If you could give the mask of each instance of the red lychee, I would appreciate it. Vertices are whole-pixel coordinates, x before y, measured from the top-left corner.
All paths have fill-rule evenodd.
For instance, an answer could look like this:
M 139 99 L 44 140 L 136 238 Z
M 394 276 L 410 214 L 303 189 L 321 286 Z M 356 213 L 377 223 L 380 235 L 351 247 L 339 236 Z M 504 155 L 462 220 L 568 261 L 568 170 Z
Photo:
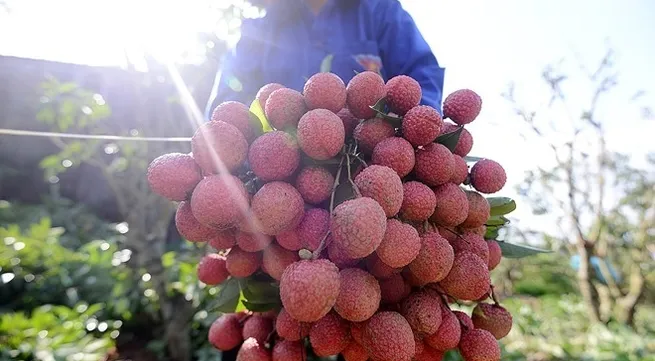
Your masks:
M 259 268 L 261 264 L 262 258 L 261 252 L 246 252 L 237 247 L 231 248 L 226 257 L 226 266 L 229 273 L 233 276 L 239 278 L 245 278 L 255 273 Z
M 265 110 L 266 117 L 272 127 L 279 130 L 283 130 L 296 127 L 300 119 L 307 111 L 304 99 L 301 93 L 293 89 L 287 88 L 282 88 L 272 92 L 266 101 Z
M 474 309 L 472 313 L 472 321 L 475 327 L 475 328 L 487 330 L 498 340 L 502 339 L 504 337 L 510 332 L 512 325 L 512 316 L 504 307 L 495 304 L 479 303 Z
M 150 187 L 155 193 L 173 201 L 184 201 L 190 196 L 198 182 L 202 179 L 201 170 L 192 157 L 188 154 L 176 153 L 168 153 L 155 158 L 149 165 L 147 172 L 147 179 Z
M 287 311 L 283 308 L 282 308 L 276 319 L 276 323 L 275 326 L 278 336 L 290 341 L 298 341 L 308 336 L 311 324 L 307 323 L 303 323 L 291 317 Z
M 437 186 L 445 183 L 449 181 L 452 175 L 453 167 L 453 154 L 443 145 L 435 143 L 430 143 L 422 149 L 417 150 L 416 155 L 416 164 L 414 169 L 417 179 L 430 186 Z
M 266 103 L 270 95 L 270 94 L 279 89 L 285 88 L 285 86 L 281 84 L 277 83 L 270 83 L 265 85 L 261 88 L 260 89 L 256 95 L 256 99 L 257 99 L 260 105 L 262 110 L 265 110 Z
M 473 138 L 470 132 L 466 128 L 462 128 L 457 144 L 453 150 L 453 154 L 458 155 L 462 157 L 466 156 L 471 151 L 473 144 Z M 440 135 L 451 133 L 456 131 L 459 127 L 459 126 L 448 122 L 444 122 Z
M 289 183 L 277 181 L 264 184 L 252 198 L 251 205 L 252 213 L 263 234 L 276 235 L 294 228 L 299 224 L 304 213 L 304 202 L 299 192 Z
M 472 191 L 465 191 L 468 200 L 469 206 L 468 215 L 466 219 L 460 225 L 460 227 L 469 228 L 474 228 L 479 227 L 485 224 L 488 219 L 490 215 L 490 206 L 488 201 L 479 193 Z
M 278 234 L 276 238 L 279 244 L 287 250 L 296 251 L 305 248 L 314 251 L 318 248 L 321 242 L 329 230 L 330 224 L 330 216 L 328 211 L 320 208 L 312 208 L 305 211 L 300 223 L 295 229 Z
M 410 361 L 415 354 L 416 349 L 414 337 L 412 330 L 408 322 L 401 314 L 396 312 L 384 311 L 375 314 L 366 324 L 362 337 L 363 345 L 368 352 L 370 357 L 378 361 Z
M 284 180 L 291 176 L 296 170 L 300 163 L 300 154 L 299 147 L 292 135 L 282 131 L 273 131 L 264 134 L 253 141 L 250 147 L 248 155 L 248 161 L 251 169 L 258 178 L 265 182 L 280 180 Z
M 321 73 L 317 73 L 310 77 L 306 82 L 303 89 L 303 93 L 307 107 L 311 110 L 316 109 L 326 109 L 334 113 L 339 112 L 346 104 L 346 86 L 342 79 L 337 74 L 326 72 Z
M 363 270 L 356 268 L 350 268 L 340 271 L 341 282 L 339 295 L 335 304 L 334 309 L 340 316 L 349 321 L 356 322 L 361 322 L 370 318 L 377 310 L 380 304 L 381 294 L 379 283 L 371 274 Z
M 277 342 L 273 348 L 272 353 L 272 361 L 305 361 L 306 359 L 305 351 L 304 346 L 302 343 L 295 341 L 282 340 Z
M 463 333 L 459 344 L 459 351 L 465 361 L 500 361 L 501 357 L 501 352 L 500 347 L 497 341 L 491 333 L 485 330 L 479 329 L 474 329 L 467 332 Z
M 400 217 L 408 221 L 415 222 L 425 221 L 434 213 L 437 202 L 435 194 L 428 186 L 420 182 L 414 181 L 410 181 L 403 184 L 403 200 L 400 211 Z
M 375 148 L 382 140 L 395 136 L 395 131 L 393 125 L 381 118 L 374 118 L 360 122 L 356 127 L 353 133 L 354 137 L 357 141 L 360 149 L 363 153 L 371 155 Z
M 471 318 L 465 313 L 461 311 L 452 311 L 458 320 L 460 324 L 462 334 L 467 331 L 475 328 Z
M 386 83 L 387 103 L 391 110 L 392 111 L 402 116 L 406 114 L 411 109 L 419 105 L 422 95 L 421 85 L 414 79 L 405 75 L 399 75 L 392 78 Z
M 273 320 L 269 318 L 257 315 L 251 315 L 243 324 L 243 329 L 242 331 L 243 339 L 246 340 L 251 337 L 256 339 L 258 343 L 264 345 L 266 342 L 269 335 L 273 330 Z
M 417 257 L 410 263 L 409 268 L 414 275 L 424 284 L 438 282 L 448 275 L 453 264 L 454 256 L 454 252 L 452 246 L 438 233 L 434 232 L 430 232 L 421 237 L 422 246 Z
M 363 344 L 362 337 L 363 332 L 366 324 L 366 322 L 351 322 L 350 325 L 350 330 L 353 341 L 361 345 Z
M 402 120 L 402 129 L 403 137 L 411 143 L 415 147 L 428 145 L 435 140 L 440 133 L 443 123 L 441 116 L 437 110 L 432 107 L 424 105 L 420 105 L 409 110 Z
M 249 338 L 243 342 L 237 354 L 236 361 L 271 361 L 271 356 L 268 350 L 254 338 Z
M 479 95 L 470 89 L 460 89 L 448 95 L 444 101 L 443 108 L 444 114 L 444 118 L 448 118 L 460 125 L 471 123 L 479 114 L 481 110 L 482 101 Z
M 239 131 L 237 127 L 222 121 L 217 122 L 211 121 L 200 126 L 192 138 L 191 142 L 193 156 L 196 162 L 206 174 L 213 174 L 221 172 L 232 172 L 239 168 L 247 158 L 248 148 L 248 143 L 243 134 Z
M 471 185 L 479 192 L 488 194 L 500 191 L 506 183 L 507 177 L 504 168 L 498 163 L 492 160 L 484 159 L 475 163 L 471 169 L 470 175 L 471 181 Z
M 332 262 L 322 259 L 316 260 L 302 260 L 294 263 L 287 267 L 280 280 L 280 297 L 285 310 L 295 319 L 302 322 L 313 322 L 317 321 L 327 314 L 336 302 L 340 289 L 340 279 L 339 270 Z
M 379 142 L 375 147 L 372 154 L 372 162 L 375 164 L 389 167 L 395 171 L 401 178 L 406 176 L 411 172 L 415 165 L 415 153 L 411 144 L 403 138 L 399 137 L 389 137 Z
M 460 340 L 461 330 L 460 322 L 456 315 L 446 307 L 442 307 L 441 315 L 442 321 L 440 326 L 436 333 L 429 335 L 424 338 L 425 343 L 436 350 L 445 351 L 456 348 Z
M 194 217 L 202 224 L 223 230 L 233 227 L 246 210 L 248 205 L 248 194 L 244 184 L 239 178 L 231 175 L 213 175 L 204 178 L 196 187 L 191 198 L 191 207 Z
M 489 290 L 490 284 L 490 280 L 488 266 L 486 262 L 476 255 L 467 251 L 463 251 L 456 254 L 454 260 L 452 268 L 446 277 L 439 283 L 442 288 L 448 295 L 461 300 L 476 300 L 483 296 Z
M 417 256 L 421 248 L 421 241 L 418 233 L 416 229 L 410 225 L 402 222 L 396 219 L 388 219 L 385 234 L 383 240 L 376 250 L 378 257 L 386 264 L 395 268 L 401 268 L 411 263 Z
M 318 204 L 326 200 L 330 197 L 334 184 L 335 178 L 326 168 L 319 166 L 307 166 L 300 171 L 294 184 L 306 202 L 312 204 Z
M 428 346 L 424 346 L 422 352 L 416 354 L 413 360 L 414 361 L 440 361 L 444 358 L 444 353 L 440 351 L 434 349 Z
M 434 188 L 434 192 L 436 200 L 436 204 L 435 211 L 430 218 L 432 221 L 441 226 L 456 226 L 462 223 L 468 216 L 468 202 L 466 194 L 460 187 L 452 183 L 446 183 Z
M 493 240 L 486 240 L 487 246 L 488 244 L 489 254 L 489 260 L 488 267 L 489 265 L 489 270 L 492 270 L 496 268 L 500 262 L 502 258 L 502 251 L 497 241 Z
M 348 346 L 352 339 L 350 333 L 350 324 L 334 312 L 330 312 L 312 325 L 309 337 L 314 352 L 317 356 L 322 357 L 338 354 Z
M 359 263 L 359 259 L 353 259 L 347 256 L 343 250 L 339 246 L 336 242 L 332 242 L 332 237 L 328 236 L 326 243 L 328 244 L 327 251 L 328 258 L 334 263 L 341 269 L 353 267 Z
M 452 183 L 459 185 L 465 182 L 468 176 L 468 167 L 466 161 L 461 156 L 454 154 L 453 157 L 453 166 L 450 181 Z
M 333 239 L 350 258 L 362 258 L 367 256 L 375 251 L 383 239 L 386 228 L 386 218 L 384 210 L 374 199 L 367 197 L 361 197 L 343 202 L 336 207 L 333 212 L 330 228 Z
M 334 113 L 325 109 L 314 109 L 302 116 L 298 124 L 298 142 L 302 150 L 310 157 L 317 160 L 326 160 L 337 155 L 343 146 L 345 139 L 345 131 L 342 120 Z
M 393 268 L 387 265 L 380 259 L 376 253 L 372 253 L 371 255 L 366 258 L 366 267 L 368 271 L 378 279 L 386 279 L 390 277 L 395 274 L 399 273 L 402 270 L 395 268 Z
M 238 231 L 235 236 L 237 245 L 243 250 L 247 252 L 255 252 L 260 251 L 264 249 L 273 241 L 272 237 L 264 234 L 258 233 L 250 233 L 242 231 Z
M 208 337 L 209 342 L 217 349 L 222 351 L 226 351 L 234 349 L 243 341 L 242 332 L 239 315 L 234 313 L 229 313 L 222 315 L 213 322 L 209 330 Z
M 341 353 L 345 360 L 346 361 L 368 361 L 368 354 L 366 350 L 359 343 L 352 341 Z
M 190 202 L 183 201 L 178 204 L 175 216 L 175 222 L 178 232 L 187 240 L 194 242 L 204 242 L 209 240 L 219 234 L 221 232 L 200 223 L 193 215 Z
M 418 291 L 411 294 L 401 302 L 401 313 L 409 323 L 415 333 L 421 336 L 433 334 L 438 330 L 441 323 L 441 302 L 438 297 L 434 297 L 427 292 L 423 291 Z
M 378 73 L 371 71 L 364 71 L 354 76 L 349 82 L 347 86 L 347 104 L 349 109 L 354 116 L 361 119 L 367 119 L 372 118 L 377 114 L 369 107 L 376 104 L 382 98 L 386 96 L 386 90 L 384 80 Z
M 202 258 L 198 265 L 197 274 L 200 281 L 208 285 L 217 285 L 226 280 L 229 276 L 226 266 L 226 260 L 225 256 L 217 254 L 208 254 Z
M 249 144 L 258 135 L 251 123 L 251 114 L 249 108 L 242 103 L 235 101 L 228 101 L 220 104 L 214 109 L 210 120 L 216 122 L 221 121 L 235 126 L 242 134 Z
M 401 274 L 392 274 L 389 278 L 379 281 L 381 292 L 381 302 L 389 304 L 397 303 L 409 295 L 411 291 L 411 286 L 407 283 L 405 281 Z
M 403 186 L 400 177 L 389 167 L 377 165 L 371 165 L 360 172 L 355 178 L 354 182 L 360 191 L 362 196 L 371 198 L 378 202 L 383 209 L 387 217 L 391 217 L 397 214 L 402 204 L 403 198 Z
M 489 260 L 489 248 L 483 237 L 473 233 L 464 233 L 451 242 L 456 254 L 460 252 L 467 251 L 472 253 L 476 255 L 481 258 L 484 262 L 488 264 Z
M 208 242 L 210 246 L 216 250 L 226 250 L 232 248 L 236 244 L 235 231 L 232 229 L 228 230 L 219 232 L 210 238 Z
M 297 252 L 287 250 L 281 247 L 277 244 L 273 243 L 268 246 L 263 252 L 262 263 L 262 269 L 273 278 L 279 281 L 285 269 L 293 263 L 299 260 Z
M 344 108 L 338 112 L 337 115 L 342 121 L 344 125 L 345 133 L 346 137 L 352 136 L 354 130 L 360 121 L 359 119 L 352 115 L 352 114 L 348 108 Z

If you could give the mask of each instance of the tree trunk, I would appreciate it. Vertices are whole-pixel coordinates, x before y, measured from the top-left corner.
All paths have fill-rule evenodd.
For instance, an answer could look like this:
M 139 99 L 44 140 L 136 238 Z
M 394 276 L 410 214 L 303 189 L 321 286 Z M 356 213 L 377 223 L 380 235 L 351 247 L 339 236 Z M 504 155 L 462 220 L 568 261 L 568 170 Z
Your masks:
M 639 263 L 633 263 L 631 267 L 629 286 L 629 291 L 627 295 L 619 300 L 618 305 L 618 313 L 617 317 L 619 321 L 629 326 L 634 329 L 635 328 L 634 319 L 637 305 L 643 295 L 645 286 L 645 282 Z
M 580 265 L 577 276 L 578 280 L 578 285 L 587 309 L 590 320 L 596 323 L 601 321 L 599 307 L 600 309 L 599 299 L 598 295 L 590 277 L 592 273 L 590 258 L 591 254 L 590 250 L 585 246 L 584 242 L 578 242 L 578 254 L 580 257 Z

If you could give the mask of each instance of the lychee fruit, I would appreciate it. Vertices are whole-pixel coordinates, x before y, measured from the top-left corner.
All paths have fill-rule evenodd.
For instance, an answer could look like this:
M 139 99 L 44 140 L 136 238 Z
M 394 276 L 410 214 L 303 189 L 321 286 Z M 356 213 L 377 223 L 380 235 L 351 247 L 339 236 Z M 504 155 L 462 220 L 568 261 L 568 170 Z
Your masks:
M 490 332 L 482 329 L 473 329 L 462 334 L 459 346 L 459 352 L 465 361 L 499 361 L 501 358 L 501 351 L 498 342 Z
M 458 320 L 460 324 L 462 334 L 467 331 L 475 328 L 471 318 L 465 313 L 461 311 L 452 311 Z
M 434 141 L 440 133 L 443 123 L 441 116 L 435 108 L 425 105 L 419 105 L 409 110 L 402 120 L 402 129 L 403 137 L 411 143 L 414 147 L 425 146 Z
M 350 330 L 353 341 L 361 345 L 363 344 L 362 337 L 363 332 L 366 324 L 366 322 L 351 322 L 350 325 Z
M 424 347 L 421 353 L 417 353 L 414 358 L 413 361 L 439 361 L 443 360 L 444 354 L 443 352 L 434 349 L 428 346 L 424 346 Z
M 475 163 L 471 169 L 470 176 L 471 185 L 479 192 L 488 194 L 500 191 L 505 185 L 507 178 L 504 168 L 498 163 L 492 160 L 484 159 Z
M 295 182 L 296 187 L 305 201 L 310 204 L 318 204 L 326 200 L 330 197 L 335 180 L 334 176 L 325 168 L 320 166 L 307 166 L 300 171 Z
M 264 134 L 253 141 L 250 147 L 248 155 L 248 161 L 251 169 L 260 180 L 267 182 L 278 180 L 284 180 L 291 176 L 296 170 L 300 163 L 300 154 L 299 147 L 292 135 L 282 131 L 273 131 Z
M 255 252 L 260 251 L 266 248 L 273 241 L 273 237 L 264 234 L 258 233 L 251 233 L 242 231 L 238 231 L 235 236 L 237 245 L 243 250 L 247 252 Z
M 435 208 L 437 203 L 437 199 L 434 192 L 426 185 L 417 181 L 410 181 L 403 184 L 403 199 L 400 211 L 400 217 L 411 222 L 421 222 L 426 220 L 435 212 Z
M 262 258 L 261 252 L 246 252 L 237 247 L 231 248 L 226 257 L 226 267 L 228 271 L 233 277 L 244 278 L 254 274 L 259 268 L 261 264 Z
M 253 127 L 251 123 L 251 114 L 249 109 L 245 104 L 235 101 L 227 101 L 218 105 L 212 112 L 211 121 L 217 122 L 220 121 L 233 125 L 239 130 L 249 144 L 258 135 Z
M 362 196 L 371 198 L 378 202 L 383 209 L 387 217 L 391 217 L 397 214 L 401 207 L 403 199 L 403 187 L 401 179 L 395 171 L 389 167 L 377 165 L 371 165 L 360 172 L 355 178 L 354 182 Z
M 348 108 L 344 108 L 338 112 L 337 115 L 342 121 L 344 125 L 345 133 L 346 137 L 352 136 L 354 130 L 360 121 L 359 119 L 352 115 L 352 114 Z
M 371 358 L 380 361 L 410 361 L 415 354 L 416 349 L 414 337 L 412 330 L 408 322 L 400 313 L 387 311 L 377 313 L 369 319 L 365 327 L 362 337 L 363 345 Z
M 262 263 L 262 269 L 273 278 L 279 281 L 285 269 L 293 263 L 299 260 L 297 252 L 287 250 L 272 242 L 263 252 Z
M 216 250 L 225 250 L 229 249 L 235 245 L 236 243 L 235 231 L 232 229 L 224 231 L 220 231 L 211 237 L 208 242 L 210 246 Z
M 465 191 L 468 201 L 469 205 L 468 209 L 468 215 L 466 219 L 460 224 L 460 227 L 469 228 L 475 228 L 484 225 L 487 221 L 490 215 L 490 206 L 488 200 L 479 193 L 472 191 Z
M 406 176 L 411 172 L 415 165 L 415 154 L 414 149 L 408 141 L 400 137 L 389 137 L 379 142 L 375 147 L 372 154 L 372 162 L 375 164 L 389 167 L 395 171 L 402 178 Z
M 461 156 L 454 154 L 453 157 L 453 166 L 450 181 L 452 183 L 459 185 L 465 182 L 468 176 L 468 167 L 466 161 Z
M 401 270 L 387 265 L 380 259 L 376 253 L 372 253 L 371 255 L 366 258 L 366 267 L 368 271 L 378 279 L 382 280 L 390 277 L 395 274 L 399 273 Z
M 316 109 L 326 109 L 334 113 L 339 112 L 346 104 L 346 86 L 342 79 L 337 74 L 326 72 L 313 74 L 304 84 L 303 93 L 307 107 L 311 110 Z
M 247 158 L 248 148 L 248 142 L 244 136 L 237 127 L 222 121 L 215 122 L 211 121 L 200 126 L 192 138 L 191 143 L 193 156 L 196 162 L 206 174 L 213 174 L 221 172 L 232 172 L 239 168 Z
M 510 331 L 512 327 L 512 316 L 505 308 L 499 305 L 484 303 L 479 303 L 474 309 L 472 313 L 472 321 L 476 329 L 483 329 L 488 331 L 498 340 L 499 340 L 506 336 Z
M 149 165 L 147 172 L 147 178 L 150 188 L 157 194 L 173 201 L 184 201 L 190 196 L 198 182 L 202 179 L 201 170 L 191 155 L 179 153 L 168 153 L 155 158 Z
M 298 124 L 298 129 L 297 136 L 300 147 L 308 156 L 316 160 L 327 160 L 337 155 L 343 146 L 345 141 L 345 131 L 342 120 L 334 113 L 325 109 L 315 109 L 308 112 L 302 116 Z
M 322 357 L 334 355 L 338 354 L 348 346 L 352 340 L 350 333 L 350 324 L 334 312 L 330 312 L 312 325 L 309 336 L 312 348 L 317 356 Z
M 435 210 L 430 219 L 437 224 L 441 226 L 456 226 L 462 223 L 467 218 L 469 210 L 468 209 L 469 203 L 465 192 L 458 186 L 452 183 L 446 183 L 434 188 L 434 192 L 436 200 L 436 205 Z
M 360 122 L 356 127 L 353 133 L 354 138 L 356 139 L 359 147 L 362 152 L 369 155 L 373 152 L 375 147 L 383 140 L 395 136 L 395 131 L 393 125 L 381 118 L 374 118 Z
M 273 323 L 272 319 L 265 317 L 257 315 L 253 315 L 247 318 L 243 324 L 243 329 L 242 331 L 243 339 L 246 340 L 251 337 L 256 339 L 259 344 L 265 344 L 269 335 L 273 330 Z
M 385 279 L 379 281 L 381 292 L 381 303 L 392 304 L 397 303 L 409 295 L 411 291 L 411 286 L 407 283 L 405 281 L 401 274 L 395 273 L 397 274 L 392 274 L 389 278 Z
M 401 268 L 411 263 L 417 256 L 421 248 L 421 241 L 418 233 L 416 229 L 410 225 L 402 222 L 396 219 L 388 219 L 385 234 L 383 240 L 376 250 L 378 257 L 386 264 L 394 268 Z
M 256 98 L 258 101 L 260 105 L 262 110 L 265 110 L 266 103 L 270 95 L 275 91 L 279 89 L 285 88 L 285 86 L 281 84 L 277 83 L 269 83 L 260 88 L 257 94 L 256 93 Z
M 347 256 L 345 253 L 336 242 L 332 242 L 331 236 L 327 237 L 326 244 L 328 244 L 327 250 L 328 258 L 333 262 L 341 269 L 353 267 L 359 263 L 360 259 L 353 259 Z
M 414 275 L 424 284 L 436 282 L 440 281 L 448 275 L 453 265 L 454 256 L 454 252 L 452 247 L 445 238 L 438 233 L 434 232 L 424 234 L 421 238 L 421 249 L 417 257 L 409 264 L 409 268 Z
M 473 138 L 470 132 L 466 128 L 462 128 L 458 141 L 453 151 L 453 154 L 458 155 L 462 157 L 466 156 L 471 151 L 473 144 Z M 448 122 L 444 122 L 440 135 L 451 133 L 456 131 L 460 127 L 456 125 Z
M 248 202 L 248 194 L 244 184 L 239 178 L 231 175 L 212 175 L 205 178 L 199 182 L 194 191 L 191 198 L 191 208 L 194 216 L 200 223 L 217 229 L 224 230 L 233 227 L 242 215 L 247 210 Z
M 419 105 L 422 95 L 421 85 L 414 79 L 405 75 L 398 75 L 388 80 L 386 84 L 387 104 L 392 111 L 402 116 L 406 114 L 411 109 Z
M 444 145 L 436 143 L 431 143 L 416 151 L 416 164 L 414 169 L 417 179 L 431 187 L 440 185 L 448 182 L 452 176 L 453 164 L 453 155 Z
M 272 353 L 272 361 L 306 361 L 305 349 L 303 344 L 296 341 L 282 340 L 277 342 L 273 348 Z
M 350 258 L 362 258 L 367 256 L 374 252 L 380 244 L 384 236 L 386 229 L 386 216 L 384 210 L 380 204 L 373 199 L 368 197 L 361 197 L 345 201 L 337 206 L 332 213 L 332 220 L 330 223 L 331 232 L 333 239 Z M 397 177 L 396 172 L 392 173 Z
M 276 319 L 275 328 L 278 335 L 283 338 L 290 341 L 298 341 L 308 336 L 311 324 L 307 323 L 303 323 L 293 318 L 283 307 L 279 313 Z
M 427 292 L 423 291 L 418 291 L 411 294 L 401 302 L 401 313 L 405 318 L 415 333 L 419 335 L 428 335 L 436 333 L 441 323 L 441 302 L 438 297 L 434 297 Z
M 370 107 L 376 104 L 382 98 L 386 96 L 386 90 L 384 80 L 378 73 L 371 71 L 364 71 L 356 75 L 348 82 L 347 89 L 347 104 L 349 109 L 354 116 L 360 119 L 367 119 L 372 118 L 377 114 Z
M 266 102 L 265 109 L 265 114 L 268 121 L 272 127 L 279 130 L 283 130 L 296 127 L 300 119 L 307 111 L 304 99 L 301 93 L 293 89 L 287 88 L 282 88 L 276 90 L 271 93 Z
M 217 254 L 208 254 L 201 259 L 198 265 L 197 274 L 200 281 L 208 285 L 217 285 L 226 280 L 229 276 L 226 266 L 226 260 L 225 256 Z
M 278 234 L 276 238 L 279 244 L 286 249 L 295 251 L 306 248 L 313 252 L 319 247 L 321 242 L 329 230 L 330 224 L 330 215 L 328 211 L 320 208 L 312 208 L 305 211 L 300 223 L 295 229 Z
M 456 254 L 460 252 L 467 251 L 472 253 L 476 255 L 482 259 L 487 265 L 489 261 L 489 248 L 483 237 L 473 233 L 465 233 L 460 235 L 454 240 L 451 243 Z
M 448 295 L 461 300 L 476 300 L 483 296 L 489 289 L 490 283 L 488 264 L 475 254 L 467 251 L 463 251 L 456 254 L 454 260 L 452 268 L 446 277 L 439 283 L 442 288 Z
M 239 350 L 237 354 L 236 361 L 271 361 L 271 356 L 269 352 L 264 345 L 259 343 L 255 338 L 249 338 L 244 341 Z
M 482 101 L 479 95 L 470 89 L 460 89 L 448 95 L 444 101 L 443 108 L 444 118 L 448 118 L 460 125 L 471 123 L 479 114 L 481 110 Z
M 341 282 L 339 295 L 335 304 L 334 309 L 340 316 L 349 321 L 356 322 L 361 322 L 367 320 L 376 312 L 379 307 L 381 296 L 380 286 L 377 280 L 369 273 L 363 270 L 356 268 L 350 268 L 340 271 Z
M 366 350 L 363 346 L 356 342 L 352 341 L 341 353 L 345 361 L 368 361 L 368 354 Z
M 178 232 L 187 240 L 194 242 L 204 242 L 209 240 L 219 234 L 221 232 L 200 223 L 193 215 L 190 202 L 183 201 L 178 204 L 175 216 L 175 222 Z
M 326 315 L 335 304 L 340 291 L 340 279 L 339 270 L 332 262 L 322 259 L 316 260 L 302 260 L 294 263 L 287 267 L 280 280 L 280 295 L 283 306 L 290 316 L 301 322 L 314 322 Z
M 274 181 L 263 185 L 252 198 L 251 205 L 252 213 L 262 233 L 273 236 L 296 227 L 300 222 L 304 213 L 304 202 L 299 192 L 289 183 L 278 181 Z
M 234 313 L 229 313 L 222 315 L 212 323 L 209 330 L 208 337 L 209 342 L 217 349 L 222 351 L 226 351 L 234 349 L 243 341 L 242 332 L 239 315 Z
M 497 241 L 493 240 L 486 240 L 487 246 L 488 244 L 489 254 L 489 260 L 488 267 L 489 265 L 489 270 L 492 270 L 496 268 L 500 262 L 502 258 L 502 251 Z
M 460 340 L 461 334 L 461 329 L 460 322 L 456 315 L 446 307 L 442 307 L 441 314 L 442 321 L 438 331 L 424 338 L 425 343 L 436 350 L 445 351 L 456 348 Z

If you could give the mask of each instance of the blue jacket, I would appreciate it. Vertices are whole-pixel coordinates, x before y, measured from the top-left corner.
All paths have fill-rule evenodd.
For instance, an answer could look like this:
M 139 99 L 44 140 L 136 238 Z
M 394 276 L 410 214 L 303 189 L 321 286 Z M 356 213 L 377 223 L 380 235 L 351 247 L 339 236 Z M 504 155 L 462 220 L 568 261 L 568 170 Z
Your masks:
M 301 92 L 306 79 L 320 71 L 321 63 L 329 54 L 333 56 L 331 71 L 340 76 L 346 84 L 356 73 L 366 70 L 379 70 L 385 79 L 402 74 L 411 76 L 421 84 L 423 92 L 422 104 L 430 105 L 441 111 L 444 71 L 416 26 L 412 18 L 402 7 L 398 0 L 329 0 L 318 15 L 314 15 L 302 0 L 279 0 L 277 4 L 267 8 L 267 15 L 259 19 L 244 20 L 241 29 L 241 37 L 235 48 L 228 54 L 216 79 L 206 110 L 207 119 L 218 104 L 232 99 L 250 105 L 260 87 L 274 81 Z

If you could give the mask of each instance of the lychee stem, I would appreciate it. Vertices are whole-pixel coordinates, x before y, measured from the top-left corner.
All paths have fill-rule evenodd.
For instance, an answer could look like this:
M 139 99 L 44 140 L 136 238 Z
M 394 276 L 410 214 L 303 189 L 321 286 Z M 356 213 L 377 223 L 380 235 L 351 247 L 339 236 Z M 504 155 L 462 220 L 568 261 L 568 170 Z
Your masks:
M 492 300 L 493 300 L 495 305 L 499 305 L 500 302 L 499 302 L 495 293 L 494 286 L 492 285 L 490 285 L 491 293 Z
M 346 157 L 342 156 L 335 178 L 331 194 L 330 203 L 330 212 L 331 216 L 334 209 L 334 203 L 336 191 L 340 183 L 339 184 L 339 179 L 341 175 L 341 172 L 342 168 L 345 158 Z
M 453 230 L 450 229 L 446 227 L 441 227 L 443 228 L 455 235 L 459 238 L 468 243 L 469 243 L 463 236 Z
M 327 239 L 331 232 L 332 231 L 328 230 L 322 239 L 319 245 L 313 254 L 313 259 L 317 259 L 320 255 L 320 254 L 327 245 L 325 244 Z
M 356 184 L 354 182 L 352 178 L 351 169 L 350 155 L 346 152 L 347 163 L 347 167 L 348 179 L 355 193 L 356 197 L 361 197 L 361 193 L 358 188 Z

